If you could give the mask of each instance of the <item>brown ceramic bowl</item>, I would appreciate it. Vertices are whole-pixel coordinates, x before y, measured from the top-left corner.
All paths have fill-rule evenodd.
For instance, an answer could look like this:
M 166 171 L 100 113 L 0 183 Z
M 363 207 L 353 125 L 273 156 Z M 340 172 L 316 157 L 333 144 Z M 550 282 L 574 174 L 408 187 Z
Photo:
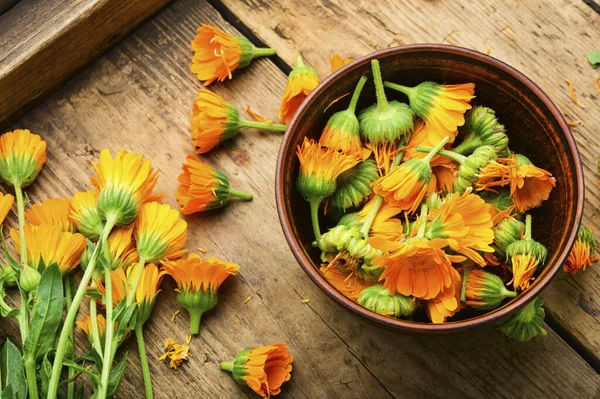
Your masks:
M 342 305 L 366 318 L 397 329 L 414 332 L 435 333 L 459 331 L 499 319 L 519 309 L 535 297 L 546 287 L 565 261 L 576 237 L 584 202 L 584 186 L 579 155 L 573 136 L 560 111 L 535 83 L 513 68 L 494 58 L 475 51 L 448 45 L 421 44 L 397 47 L 377 52 L 357 60 L 329 76 L 305 100 L 289 126 L 279 152 L 276 175 L 276 197 L 279 216 L 285 236 L 293 253 L 303 269 L 320 288 Z M 461 312 L 458 320 L 440 324 L 430 324 L 426 320 L 412 321 L 382 316 L 356 304 L 334 289 L 318 271 L 320 251 L 310 246 L 314 239 L 310 220 L 309 207 L 294 187 L 300 166 L 295 152 L 305 136 L 316 140 L 330 115 L 348 106 L 349 96 L 328 107 L 333 100 L 352 91 L 362 74 L 368 76 L 369 80 L 361 96 L 358 110 L 375 102 L 370 63 L 372 59 L 379 59 L 384 79 L 411 86 L 427 80 L 451 84 L 472 82 L 476 83 L 474 104 L 491 107 L 507 129 L 511 150 L 524 154 L 537 165 L 549 171 L 555 176 L 557 184 L 550 197 L 540 208 L 531 211 L 534 221 L 533 236 L 548 248 L 547 263 L 538 273 L 530 288 L 516 298 L 497 309 L 487 313 Z M 402 94 L 386 90 L 389 99 L 407 100 Z M 322 217 L 322 232 L 332 226 Z

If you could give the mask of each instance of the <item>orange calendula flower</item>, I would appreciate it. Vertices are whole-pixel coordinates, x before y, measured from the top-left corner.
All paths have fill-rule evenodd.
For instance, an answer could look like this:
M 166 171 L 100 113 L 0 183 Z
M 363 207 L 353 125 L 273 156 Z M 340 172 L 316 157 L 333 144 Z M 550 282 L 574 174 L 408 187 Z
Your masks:
M 288 82 L 282 98 L 282 102 L 278 116 L 283 123 L 289 124 L 300 105 L 308 95 L 321 82 L 316 72 L 312 67 L 305 65 L 301 56 L 299 55 L 296 62 L 296 66 L 289 75 Z
M 57 264 L 62 274 L 65 275 L 75 268 L 80 263 L 81 255 L 86 247 L 87 241 L 84 236 L 78 233 L 64 232 L 57 226 L 46 225 L 34 226 L 27 223 L 24 227 L 24 233 L 27 250 L 27 265 L 37 270 L 42 263 L 47 267 L 52 264 Z M 20 236 L 17 230 L 11 229 L 10 234 L 18 250 L 20 247 Z
M 182 165 L 183 172 L 178 178 L 179 185 L 176 196 L 178 202 L 182 208 L 182 213 L 186 215 L 222 207 L 228 203 L 232 195 L 245 200 L 252 200 L 252 195 L 241 192 L 232 188 L 227 177 L 206 163 L 193 156 L 187 156 L 187 163 Z
M 506 158 L 498 159 L 497 162 L 491 162 L 480 171 L 476 186 L 479 189 L 485 189 L 510 184 L 510 194 L 513 199 L 516 210 L 521 213 L 525 212 L 530 209 L 540 206 L 542 202 L 549 198 L 550 193 L 556 184 L 555 180 L 551 173 L 532 164 L 528 158 L 519 154 L 513 154 Z
M 92 344 L 92 323 L 91 316 L 87 315 L 81 320 L 76 321 L 77 326 L 79 326 L 85 333 L 88 337 L 88 339 Z M 96 324 L 98 328 L 100 342 L 103 342 L 106 330 L 106 318 L 100 314 L 96 316 Z
M 366 288 L 375 284 L 374 282 L 370 282 L 358 277 L 355 273 L 346 273 L 337 268 L 333 267 L 321 266 L 320 271 L 328 282 L 338 291 L 351 300 L 357 302 L 360 293 Z
M 190 330 L 192 334 L 198 334 L 200 327 L 201 317 L 204 312 L 213 308 L 217 305 L 218 298 L 217 293 L 219 287 L 227 277 L 236 273 L 239 269 L 239 265 L 231 262 L 225 262 L 212 258 L 203 261 L 197 254 L 190 254 L 187 258 L 183 258 L 175 261 L 167 261 L 163 262 L 163 267 L 167 274 L 171 275 L 177 284 L 179 293 L 177 298 L 179 303 L 190 313 Z
M 431 321 L 436 324 L 444 323 L 448 317 L 452 317 L 460 308 L 460 295 L 462 286 L 460 276 L 460 274 L 457 280 L 454 276 L 450 285 L 450 286 L 444 288 L 436 297 L 429 300 L 424 303 L 424 307 Z
M 575 273 L 580 270 L 584 270 L 600 259 L 599 257 L 595 256 L 596 244 L 595 237 L 591 228 L 581 225 L 579 229 L 576 241 L 564 265 L 564 271 L 567 272 Z
M 151 168 L 151 159 L 144 159 L 144 155 L 125 151 L 118 151 L 113 159 L 108 149 L 103 149 L 101 153 L 99 162 L 93 164 L 97 176 L 91 178 L 91 182 L 99 192 L 97 207 L 103 220 L 108 220 L 110 224 L 119 226 L 131 224 L 137 216 L 141 205 L 146 202 L 159 201 L 165 196 L 161 194 L 153 194 L 152 192 L 158 180 L 158 170 Z
M 416 147 L 434 147 L 447 136 L 451 138 L 447 140 L 451 140 L 453 136 L 444 132 L 439 132 L 433 129 L 422 121 L 415 122 L 414 132 L 410 136 L 406 145 L 403 150 L 404 152 L 403 161 L 405 162 L 411 159 L 418 158 L 424 158 L 427 154 L 420 151 L 416 151 Z M 433 169 L 433 167 L 444 166 L 450 168 L 452 165 L 452 159 L 436 154 L 431 160 L 430 164 Z
M 156 202 L 151 202 L 144 205 L 141 210 L 137 221 L 136 240 L 137 251 L 142 263 L 176 259 L 184 254 L 188 251 L 183 248 L 187 238 L 187 223 L 180 216 L 179 212 L 173 209 L 167 204 L 160 204 Z
M 392 242 L 376 237 L 370 239 L 369 243 L 377 249 L 390 252 L 385 255 L 374 259 L 372 263 L 380 268 L 385 268 L 379 280 L 384 280 L 383 287 L 389 289 L 392 295 L 398 292 L 405 296 L 412 296 L 423 299 L 432 299 L 436 297 L 443 291 L 452 285 L 453 281 L 460 280 L 460 276 L 451 263 L 465 260 L 464 256 L 448 255 L 441 249 L 447 245 L 446 240 L 440 239 L 429 240 L 416 236 L 401 242 Z
M 275 50 L 268 48 L 256 48 L 244 37 L 231 35 L 211 25 L 204 24 L 197 29 L 197 34 L 191 44 L 192 49 L 195 52 L 192 61 L 191 72 L 195 74 L 199 80 L 203 81 L 206 86 L 216 80 L 222 82 L 227 78 L 231 79 L 233 70 L 245 67 L 256 57 L 267 56 L 276 54 Z
M 232 362 L 221 362 L 220 366 L 222 370 L 228 371 L 232 373 L 235 380 L 240 384 L 248 387 L 264 398 L 279 394 L 283 383 L 290 380 L 291 376 L 293 357 L 289 352 L 285 344 L 281 343 L 271 345 L 252 349 L 244 350 L 238 353 Z
M 438 238 L 446 239 L 451 249 L 467 257 L 482 266 L 486 264 L 479 251 L 491 253 L 495 251 L 491 246 L 494 240 L 494 234 L 491 210 L 491 205 L 486 203 L 481 197 L 472 193 L 470 188 L 462 194 L 449 194 L 437 209 L 432 209 L 429 215 L 429 223 L 427 227 L 426 238 Z
M 8 183 L 14 186 L 25 187 L 33 182 L 41 170 L 46 161 L 46 142 L 42 140 L 40 136 L 32 133 L 28 130 L 22 130 L 18 129 L 11 132 L 4 133 L 0 137 L 0 177 Z
M 451 85 L 441 85 L 434 82 L 423 82 L 414 87 L 409 87 L 385 81 L 384 86 L 399 91 L 407 95 L 409 99 L 411 107 L 419 117 L 423 119 L 427 125 L 431 126 L 432 131 L 437 132 L 442 135 L 450 134 L 453 140 L 457 133 L 457 128 L 465 124 L 464 113 L 472 107 L 469 103 L 474 96 L 474 91 L 475 85 L 471 83 Z
M 45 199 L 41 204 L 35 204 L 28 210 L 25 213 L 26 218 L 29 223 L 33 225 L 39 225 L 44 224 L 56 226 L 62 231 L 75 232 L 77 227 L 69 217 L 70 211 L 70 201 L 65 198 Z
M 400 219 L 393 217 L 402 212 L 402 208 L 392 206 L 388 204 L 383 204 L 376 215 L 370 230 L 369 236 L 374 237 L 378 236 L 392 241 L 401 240 L 404 236 L 402 222 Z M 367 202 L 361 210 L 357 213 L 360 218 L 361 222 L 365 221 L 371 212 L 373 207 L 376 203 L 376 198 L 372 198 L 369 202 Z
M 467 306 L 477 309 L 486 310 L 494 309 L 501 305 L 506 298 L 513 298 L 517 296 L 516 292 L 507 290 L 501 278 L 493 274 L 480 269 L 473 268 L 466 272 L 465 297 Z
M 185 344 L 178 344 L 175 340 L 171 338 L 167 338 L 165 342 L 164 349 L 164 354 L 158 359 L 161 361 L 165 360 L 168 358 L 170 362 L 169 367 L 173 369 L 177 369 L 181 364 L 184 361 L 188 360 L 189 357 L 193 357 L 189 351 L 189 344 L 191 341 L 191 336 L 187 336 Z
M 103 231 L 104 225 L 97 206 L 99 192 L 96 190 L 90 190 L 83 192 L 79 192 L 73 195 L 70 202 L 70 218 L 76 226 L 78 231 L 79 232 L 89 239 L 95 241 L 99 239 Z
M 529 288 L 530 282 L 538 266 L 543 265 L 547 256 L 547 249 L 541 244 L 532 239 L 531 215 L 527 215 L 526 218 L 524 235 L 522 239 L 514 242 L 507 247 L 506 252 L 507 258 L 512 268 L 513 278 L 509 284 L 512 283 L 515 289 L 524 290 Z
M 124 269 L 120 267 L 110 271 L 111 281 L 111 285 L 112 301 L 113 307 L 116 307 L 122 300 L 126 299 L 130 291 L 130 282 Z M 106 295 L 106 288 L 102 282 L 96 279 L 97 290 L 105 297 Z
M 0 193 L 0 225 L 3 223 L 12 207 L 14 203 L 14 197 L 10 194 L 6 194 Z
M 349 64 L 354 61 L 354 58 L 345 58 L 338 54 L 335 54 L 331 55 L 330 53 L 329 58 L 330 64 L 330 68 L 332 73 L 335 72 L 340 69 L 344 66 Z

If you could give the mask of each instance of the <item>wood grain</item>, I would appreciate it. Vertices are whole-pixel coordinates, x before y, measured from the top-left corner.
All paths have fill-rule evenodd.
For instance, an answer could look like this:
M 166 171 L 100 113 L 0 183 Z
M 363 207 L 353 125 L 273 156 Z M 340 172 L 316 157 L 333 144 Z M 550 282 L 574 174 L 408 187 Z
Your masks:
M 597 397 L 600 377 L 551 329 L 547 338 L 523 344 L 508 341 L 491 326 L 459 335 L 435 337 L 400 334 L 369 323 L 341 307 L 321 292 L 302 272 L 285 243 L 276 214 L 274 194 L 274 167 L 281 138 L 278 134 L 248 130 L 233 141 L 204 158 L 228 175 L 235 188 L 256 194 L 252 203 L 233 202 L 224 210 L 189 217 L 189 247 L 208 249 L 208 254 L 241 264 L 239 275 L 224 285 L 217 309 L 204 317 L 201 334 L 192 341 L 192 358 L 177 372 L 156 361 L 166 337 L 183 341 L 187 332 L 187 316 L 181 313 L 171 325 L 168 320 L 177 308 L 173 282 L 167 278 L 145 332 L 156 398 L 225 397 L 254 397 L 217 368 L 220 361 L 231 359 L 239 349 L 281 341 L 288 343 L 295 357 L 292 380 L 285 386 L 282 397 L 298 398 L 487 397 Z M 133 150 L 147 154 L 161 170 L 159 186 L 170 204 L 175 205 L 176 177 L 187 154 L 193 153 L 188 127 L 192 101 L 199 84 L 189 72 L 190 55 L 189 44 L 199 23 L 211 23 L 236 33 L 209 4 L 192 0 L 179 0 L 170 5 L 144 26 L 80 74 L 13 126 L 27 128 L 43 135 L 48 140 L 48 164 L 28 193 L 35 203 L 52 196 L 68 196 L 86 187 L 92 163 L 102 148 Z M 269 60 L 264 59 L 237 73 L 234 80 L 211 88 L 242 109 L 250 103 L 254 110 L 274 119 L 287 77 Z M 126 342 L 130 365 L 119 398 L 140 398 L 142 382 L 134 341 Z M 0 338 L 18 336 L 15 326 L 0 322 Z M 87 340 L 78 332 L 78 348 L 88 348 Z M 302 305 L 300 299 L 312 300 Z
M 347 56 L 358 57 L 379 49 L 397 45 L 427 42 L 455 44 L 484 52 L 490 49 L 491 55 L 515 67 L 537 83 L 553 100 L 569 120 L 580 120 L 584 126 L 572 129 L 581 153 L 587 190 L 584 223 L 600 232 L 600 191 L 596 183 L 597 160 L 600 153 L 600 143 L 597 128 L 600 124 L 600 95 L 593 82 L 594 71 L 586 60 L 585 54 L 600 44 L 600 15 L 579 0 L 559 1 L 477 1 L 461 0 L 448 2 L 410 0 L 401 2 L 391 1 L 302 1 L 290 0 L 277 2 L 222 0 L 214 4 L 227 9 L 261 40 L 276 48 L 280 57 L 289 64 L 293 64 L 298 53 L 324 77 L 329 73 L 328 55 L 337 53 Z M 576 276 L 561 275 L 543 294 L 548 312 L 588 350 L 600 365 L 600 269 L 592 268 Z M 580 108 L 571 101 L 564 78 L 571 79 L 585 108 Z
M 6 126 L 24 107 L 56 89 L 77 70 L 86 65 L 120 40 L 140 23 L 166 4 L 169 0 L 137 0 L 124 2 L 116 0 L 30 0 L 21 2 L 0 17 L 0 108 L 0 127 Z

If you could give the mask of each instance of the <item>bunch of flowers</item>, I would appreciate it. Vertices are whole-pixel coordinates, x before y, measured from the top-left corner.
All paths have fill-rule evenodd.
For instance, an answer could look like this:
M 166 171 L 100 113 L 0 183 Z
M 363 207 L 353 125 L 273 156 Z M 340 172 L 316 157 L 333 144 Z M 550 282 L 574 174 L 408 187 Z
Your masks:
M 546 261 L 547 249 L 534 239 L 535 230 L 529 210 L 540 206 L 550 195 L 556 183 L 550 172 L 536 166 L 526 156 L 511 152 L 506 131 L 493 109 L 473 104 L 475 85 L 471 83 L 448 85 L 431 82 L 423 82 L 411 87 L 382 80 L 378 60 L 373 60 L 372 68 L 377 103 L 361 110 L 355 108 L 367 76 L 360 79 L 346 109 L 333 114 L 326 124 L 318 141 L 306 139 L 297 151 L 300 167 L 297 183 L 297 190 L 309 204 L 315 239 L 313 245 L 321 250 L 322 274 L 336 288 L 350 299 L 383 316 L 441 323 L 460 316 L 460 310 L 469 308 L 476 312 L 491 311 L 526 290 Z M 594 238 L 583 226 L 577 244 L 565 267 L 568 271 L 584 268 L 594 262 Z M 530 311 L 528 307 L 517 314 L 532 312 L 542 317 L 521 317 L 522 322 L 500 330 L 517 339 L 528 339 L 542 332 L 543 311 Z M 387 99 L 385 88 L 404 94 L 407 103 Z M 326 214 L 329 230 L 322 234 L 322 214 Z M 531 328 L 530 323 L 539 323 L 539 328 Z M 535 308 L 542 307 L 537 300 Z

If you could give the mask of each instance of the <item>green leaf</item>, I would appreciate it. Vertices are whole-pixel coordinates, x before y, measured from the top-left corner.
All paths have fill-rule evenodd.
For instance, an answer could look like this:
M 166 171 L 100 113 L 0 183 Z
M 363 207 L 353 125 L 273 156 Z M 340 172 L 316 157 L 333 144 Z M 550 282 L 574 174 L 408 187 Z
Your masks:
M 56 334 L 62 318 L 63 300 L 63 285 L 61 273 L 57 265 L 52 265 L 42 272 L 40 283 L 37 289 L 37 297 L 38 301 L 33 310 L 29 332 L 24 344 L 24 356 L 30 356 L 35 359 L 39 359 L 46 355 L 53 347 L 56 338 Z
M 127 353 L 124 353 L 123 357 L 119 363 L 111 370 L 108 383 L 107 396 L 110 398 L 114 397 L 118 392 L 119 388 L 127 366 Z
M 52 371 L 52 364 L 48 358 L 48 354 L 46 354 L 43 359 L 41 367 L 39 373 L 41 380 L 41 386 L 40 397 L 44 398 L 47 396 L 49 383 Z
M 69 361 L 64 361 L 63 364 L 65 366 L 71 368 L 88 376 L 91 378 L 92 382 L 99 385 L 100 383 L 100 377 L 96 374 L 84 367 L 76 363 Z M 61 380 L 61 384 L 64 384 L 68 381 L 66 380 L 62 381 Z
M 84 399 L 84 385 L 82 384 L 83 385 L 79 385 L 79 387 L 75 394 L 75 399 Z
M 0 353 L 0 375 L 1 379 L 0 384 L 3 387 L 2 398 L 21 399 L 25 399 L 28 393 L 27 388 L 27 383 L 24 371 L 24 364 L 21 354 L 15 345 L 7 339 Z
M 599 65 L 600 67 L 600 50 L 594 50 L 596 51 L 592 51 L 587 54 L 588 61 L 589 61 L 593 68 L 598 68 Z

